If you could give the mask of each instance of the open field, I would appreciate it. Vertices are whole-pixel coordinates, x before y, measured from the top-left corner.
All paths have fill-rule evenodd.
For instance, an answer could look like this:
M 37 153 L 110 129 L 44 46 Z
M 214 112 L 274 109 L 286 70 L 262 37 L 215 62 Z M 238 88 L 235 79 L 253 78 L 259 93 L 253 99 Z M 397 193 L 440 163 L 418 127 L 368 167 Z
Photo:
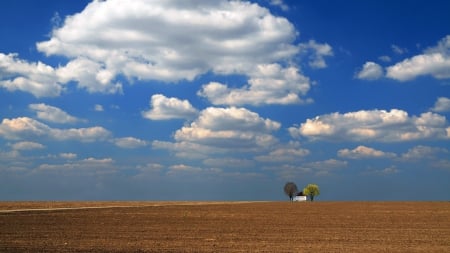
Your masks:
M 322 202 L 306 203 L 270 202 L 56 202 L 0 202 L 0 234 L 0 252 L 366 252 L 450 252 L 450 203 L 446 202 Z M 68 208 L 76 209 L 42 210 L 48 208 Z M 33 209 L 34 207 L 41 210 L 16 211 L 18 209 Z M 85 207 L 105 207 L 94 209 Z

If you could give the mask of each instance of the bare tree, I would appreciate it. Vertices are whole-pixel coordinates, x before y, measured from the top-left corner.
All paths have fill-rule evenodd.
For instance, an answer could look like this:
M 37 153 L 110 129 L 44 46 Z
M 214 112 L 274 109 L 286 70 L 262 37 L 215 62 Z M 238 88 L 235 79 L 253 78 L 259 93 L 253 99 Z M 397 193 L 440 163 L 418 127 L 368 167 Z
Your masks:
M 289 196 L 291 202 L 292 200 L 293 202 L 293 198 L 298 191 L 298 189 L 295 183 L 293 182 L 287 182 L 284 187 L 284 191 L 287 196 Z

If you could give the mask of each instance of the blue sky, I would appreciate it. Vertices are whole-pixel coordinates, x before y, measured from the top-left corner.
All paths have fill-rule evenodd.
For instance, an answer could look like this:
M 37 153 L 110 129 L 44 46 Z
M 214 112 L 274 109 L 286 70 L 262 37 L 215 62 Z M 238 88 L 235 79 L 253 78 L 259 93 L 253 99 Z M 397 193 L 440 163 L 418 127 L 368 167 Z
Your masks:
M 0 3 L 0 167 L 0 200 L 284 200 L 283 187 L 286 181 L 295 181 L 300 189 L 310 183 L 319 184 L 322 193 L 317 200 L 448 200 L 450 196 L 450 18 L 450 4 L 445 1 L 305 1 L 264 0 L 256 1 L 68 1 L 5 0 Z

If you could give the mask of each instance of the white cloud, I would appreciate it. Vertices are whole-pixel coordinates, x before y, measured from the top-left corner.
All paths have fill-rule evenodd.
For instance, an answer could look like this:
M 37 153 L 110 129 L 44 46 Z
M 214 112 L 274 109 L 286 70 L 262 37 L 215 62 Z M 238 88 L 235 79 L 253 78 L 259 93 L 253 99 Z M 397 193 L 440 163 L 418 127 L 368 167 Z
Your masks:
M 396 174 L 400 172 L 395 166 L 390 166 L 392 167 L 388 167 L 380 171 L 381 174 L 385 175 Z
M 109 164 L 114 162 L 115 161 L 111 158 L 104 158 L 100 159 L 91 157 L 89 158 L 87 158 L 81 161 L 81 162 L 85 163 L 94 164 Z
M 45 137 L 57 140 L 79 140 L 83 142 L 91 142 L 99 140 L 104 140 L 109 137 L 111 133 L 102 127 L 78 128 L 63 129 L 53 128 L 50 127 L 45 124 L 33 119 L 26 117 L 18 117 L 20 118 L 8 119 L 4 119 L 0 125 L 0 136 L 1 136 L 7 139 L 23 139 L 29 137 Z
M 37 112 L 37 118 L 51 122 L 58 123 L 74 123 L 80 121 L 80 120 L 75 117 L 70 115 L 66 112 L 56 107 L 44 104 L 45 103 L 42 103 L 38 104 L 31 104 L 30 103 L 29 108 Z
M 221 148 L 185 141 L 175 142 L 159 141 L 157 140 L 152 142 L 152 148 L 157 149 L 162 149 L 170 151 L 175 153 L 177 157 L 192 159 L 207 159 L 211 154 L 218 153 L 224 153 L 227 151 Z
M 361 71 L 356 74 L 356 77 L 359 79 L 370 80 L 375 80 L 380 78 L 383 77 L 384 73 L 383 69 L 379 64 L 372 62 L 366 62 L 363 66 Z
M 388 55 L 385 55 L 378 57 L 378 59 L 384 62 L 391 62 L 391 57 L 387 56 Z
M 103 106 L 99 104 L 95 104 L 97 105 L 94 105 L 94 110 L 98 112 L 103 112 L 104 110 Z
M 326 68 L 327 66 L 324 57 L 331 56 L 335 55 L 334 54 L 331 46 L 327 43 L 321 44 L 313 40 L 311 40 L 307 43 L 302 43 L 300 44 L 300 48 L 302 52 L 308 52 L 310 53 L 309 60 L 309 66 L 313 68 Z
M 270 152 L 269 154 L 255 157 L 256 160 L 263 162 L 291 162 L 298 161 L 302 159 L 306 156 L 310 154 L 309 150 L 297 147 L 280 147 L 282 148 L 277 148 Z
M 52 97 L 59 96 L 63 89 L 62 85 L 58 81 L 55 71 L 52 67 L 41 62 L 31 63 L 17 58 L 18 54 L 10 54 L 6 55 L 0 52 L 0 86 L 10 91 L 14 91 L 18 90 L 31 93 L 36 97 Z
M 64 140 L 79 140 L 83 142 L 90 142 L 106 140 L 110 137 L 111 133 L 103 127 L 95 126 L 96 127 L 82 128 L 60 129 L 51 129 L 49 136 L 61 141 Z
M 250 75 L 249 84 L 245 85 L 241 88 L 230 88 L 224 84 L 216 82 L 211 82 L 203 86 L 198 95 L 206 98 L 212 103 L 216 105 L 240 105 L 249 104 L 253 105 L 270 104 L 285 104 L 306 103 L 311 101 L 301 99 L 298 95 L 304 95 L 310 90 L 310 83 L 308 78 L 300 74 L 298 69 L 294 67 L 283 68 L 280 64 L 264 64 L 262 65 L 257 65 Z
M 137 0 L 133 1 L 112 0 L 108 1 L 93 1 L 82 12 L 65 18 L 64 25 L 52 31 L 52 37 L 47 41 L 37 43 L 38 50 L 48 55 L 63 55 L 73 60 L 67 66 L 59 69 L 59 76 L 65 80 L 76 80 L 89 91 L 114 92 L 120 89 L 120 85 L 112 82 L 118 74 L 131 78 L 146 80 L 177 81 L 183 79 L 191 80 L 197 76 L 209 71 L 222 74 L 245 74 L 256 65 L 287 60 L 299 52 L 298 46 L 292 44 L 297 35 L 295 28 L 286 18 L 273 16 L 267 9 L 256 4 L 243 1 L 198 1 L 194 5 L 179 1 L 151 1 Z
M 415 160 L 428 159 L 432 159 L 434 160 L 438 154 L 446 154 L 450 153 L 450 151 L 444 148 L 434 147 L 420 145 L 412 148 L 407 151 L 406 153 L 402 154 L 402 159 L 407 160 Z
M 71 81 L 76 81 L 79 88 L 83 88 L 90 92 L 115 93 L 123 91 L 121 83 L 112 83 L 116 74 L 105 68 L 102 64 L 84 57 L 77 58 L 71 61 L 65 66 L 54 68 L 41 62 L 34 63 L 30 63 L 24 60 L 18 58 L 18 54 L 9 54 L 7 55 L 0 53 L 0 86 L 10 91 L 14 91 L 18 90 L 31 93 L 36 97 L 55 97 L 60 95 L 65 89 L 64 85 Z
M 352 150 L 348 149 L 342 149 L 338 151 L 338 156 L 344 158 L 356 159 L 377 158 L 392 158 L 396 157 L 396 153 L 385 152 L 368 147 L 364 146 L 359 146 Z
M 58 77 L 64 84 L 71 81 L 75 81 L 78 83 L 78 87 L 86 89 L 88 92 L 93 93 L 97 92 L 106 93 L 122 93 L 122 84 L 118 82 L 114 83 L 113 80 L 116 74 L 110 70 L 105 68 L 101 63 L 91 60 L 85 57 L 79 57 L 69 62 L 66 66 L 58 68 L 56 71 Z
M 59 96 L 68 82 L 75 82 L 79 88 L 84 89 L 91 93 L 122 93 L 122 85 L 116 78 L 123 75 L 128 81 L 139 80 L 159 80 L 169 82 L 174 82 L 185 79 L 190 80 L 209 72 L 222 75 L 235 74 L 248 76 L 248 83 L 239 88 L 231 88 L 215 81 L 205 85 L 199 95 L 206 97 L 215 105 L 245 105 L 309 103 L 313 100 L 300 98 L 306 94 L 310 88 L 309 79 L 301 74 L 297 67 L 284 67 L 301 51 L 309 56 L 309 64 L 314 68 L 326 68 L 324 57 L 334 55 L 331 46 L 310 40 L 308 43 L 294 44 L 298 33 L 293 25 L 286 18 L 274 16 L 268 9 L 247 1 L 198 1 L 195 5 L 172 1 L 154 1 L 136 0 L 131 2 L 123 0 L 111 0 L 109 1 L 94 1 L 79 13 L 66 17 L 62 25 L 54 26 L 51 39 L 36 44 L 38 50 L 48 55 L 66 56 L 69 60 L 66 65 L 53 68 L 42 63 L 29 63 L 16 59 L 16 55 L 3 55 L 4 64 L 0 64 L 0 73 L 5 72 L 10 79 L 0 80 L 0 85 L 10 90 L 20 90 L 31 93 L 38 97 L 49 96 Z M 280 0 L 270 2 L 286 10 L 287 6 Z M 14 69 L 2 66 L 18 65 Z M 9 77 L 20 75 L 14 79 Z
M 279 141 L 270 132 L 277 131 L 280 127 L 280 123 L 267 119 L 262 118 L 256 113 L 243 108 L 229 107 L 231 108 L 220 108 L 210 107 L 200 112 L 198 118 L 189 125 L 187 125 L 176 131 L 174 135 L 175 143 L 157 141 L 152 144 L 154 148 L 159 148 L 171 150 L 177 152 L 177 156 L 196 157 L 203 157 L 208 154 L 217 153 L 253 152 L 268 149 Z
M 132 137 L 125 137 L 123 138 L 117 138 L 114 140 L 114 144 L 119 147 L 123 148 L 127 148 L 131 149 L 134 148 L 138 148 L 142 147 L 147 146 L 148 143 L 146 141 Z
M 160 94 L 156 94 L 151 97 L 151 110 L 142 112 L 143 117 L 153 120 L 165 120 L 172 119 L 183 118 L 187 119 L 195 117 L 199 112 L 190 104 L 188 100 L 182 100 L 175 98 L 168 98 Z
M 445 97 L 439 97 L 435 103 L 434 107 L 431 110 L 435 112 L 449 112 L 450 110 L 450 99 Z
M 7 139 L 16 139 L 25 138 L 31 136 L 42 136 L 47 135 L 51 132 L 51 128 L 44 124 L 40 122 L 30 118 L 26 117 L 21 117 L 13 119 L 3 119 L 0 125 L 0 135 Z
M 11 161 L 15 161 L 19 159 L 21 155 L 19 151 L 17 150 L 13 150 L 6 152 L 2 152 L 0 149 L 0 160 L 1 158 L 3 163 L 0 165 L 0 169 L 4 170 L 6 168 L 2 168 L 1 166 L 5 166 L 5 162 L 6 160 Z M 9 164 L 6 166 L 9 167 Z
M 446 79 L 450 78 L 450 35 L 448 35 L 438 42 L 437 46 L 426 49 L 423 54 L 414 56 L 387 68 L 387 77 L 400 81 L 406 81 L 414 79 L 419 76 L 430 75 L 438 79 Z
M 309 150 L 305 149 L 295 149 L 291 148 L 289 149 L 277 149 L 273 151 L 271 151 L 268 155 L 260 156 L 256 157 L 255 159 L 259 161 L 270 162 L 290 162 L 301 159 L 305 156 L 309 154 Z
M 75 159 L 77 158 L 77 154 L 73 153 L 61 153 L 60 152 L 59 157 L 66 159 Z
M 276 139 L 269 133 L 279 129 L 280 123 L 261 118 L 258 114 L 250 111 L 244 108 L 217 108 L 211 107 L 202 111 L 199 116 L 190 126 L 186 126 L 177 131 L 174 136 L 177 141 L 187 141 L 207 145 L 233 148 L 246 147 L 265 147 L 276 142 Z
M 304 136 L 311 139 L 337 140 L 358 141 L 373 141 L 394 142 L 415 140 L 428 139 L 449 139 L 447 131 L 448 125 L 445 117 L 431 112 L 424 113 L 419 116 L 409 116 L 407 112 L 393 108 L 391 111 L 379 110 L 375 110 L 351 112 L 343 114 L 335 113 L 318 116 L 312 119 L 308 119 L 298 127 L 293 127 L 289 128 L 290 134 L 294 137 Z
M 37 171 L 54 171 L 65 170 L 63 171 L 72 170 L 83 170 L 89 173 L 95 174 L 98 173 L 98 170 L 106 170 L 113 173 L 115 169 L 111 167 L 115 162 L 112 158 L 104 158 L 100 159 L 91 157 L 81 160 L 77 160 L 62 164 L 42 164 L 38 166 Z
M 28 150 L 41 149 L 45 148 L 45 146 L 39 143 L 27 141 L 21 141 L 23 142 L 18 142 L 11 145 L 12 149 L 15 150 Z
M 405 53 L 409 51 L 405 48 L 403 48 L 397 45 L 393 44 L 392 46 L 391 44 L 391 48 L 393 52 L 400 55 Z
M 177 164 L 179 165 L 174 165 L 169 167 L 169 170 L 167 174 L 172 175 L 170 174 L 183 173 L 197 173 L 203 171 L 203 169 L 198 167 L 195 167 L 183 164 Z
M 306 166 L 318 170 L 324 170 L 328 171 L 345 167 L 347 166 L 348 162 L 334 159 L 328 159 L 328 160 L 312 162 L 307 164 Z
M 286 4 L 285 4 L 283 0 L 270 0 L 270 4 L 275 6 L 279 6 L 283 11 L 287 11 L 289 10 L 289 6 Z
M 136 168 L 137 169 L 141 171 L 143 173 L 147 173 L 160 172 L 164 167 L 163 165 L 156 163 L 147 163 L 149 164 L 141 165 L 137 165 Z
M 285 164 L 279 168 L 273 168 L 269 170 L 274 170 L 278 174 L 279 174 L 281 178 L 293 180 L 291 179 L 294 178 L 302 177 L 306 174 L 310 174 L 312 173 L 318 176 L 324 176 L 332 174 L 335 171 L 347 167 L 348 163 L 347 161 L 343 161 L 334 159 L 327 159 L 329 160 L 318 161 L 307 163 L 300 166 L 293 165 L 289 165 Z

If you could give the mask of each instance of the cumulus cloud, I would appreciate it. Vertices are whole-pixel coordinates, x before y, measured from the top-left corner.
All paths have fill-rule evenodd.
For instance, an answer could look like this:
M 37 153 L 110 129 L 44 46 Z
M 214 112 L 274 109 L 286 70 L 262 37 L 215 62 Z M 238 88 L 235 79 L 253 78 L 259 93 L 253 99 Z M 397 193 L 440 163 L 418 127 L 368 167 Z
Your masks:
M 115 93 L 123 91 L 121 83 L 114 83 L 113 80 L 116 75 L 106 68 L 101 64 L 85 57 L 80 57 L 70 61 L 67 65 L 54 68 L 42 62 L 32 63 L 19 59 L 17 54 L 9 54 L 7 55 L 0 53 L 0 86 L 10 91 L 14 91 L 18 90 L 31 93 L 36 97 L 55 97 L 60 95 L 65 89 L 65 84 L 72 81 L 77 82 L 79 88 L 83 88 L 92 93 L 96 92 L 109 93 Z
M 366 62 L 363 66 L 361 71 L 356 74 L 356 78 L 366 80 L 375 80 L 381 78 L 384 74 L 383 68 L 378 64 L 373 62 Z
M 133 148 L 138 148 L 143 147 L 148 145 L 149 144 L 145 141 L 137 138 L 131 137 L 125 137 L 123 138 L 118 138 L 114 139 L 114 144 L 119 147 L 124 148 L 132 149 Z
M 324 44 L 318 43 L 314 40 L 311 40 L 307 43 L 301 43 L 300 46 L 300 50 L 304 53 L 309 53 L 309 66 L 313 68 L 326 68 L 327 66 L 326 62 L 325 61 L 325 57 L 334 55 L 332 48 L 329 44 L 325 43 Z
M 24 60 L 19 59 L 17 54 L 6 54 L 0 53 L 0 86 L 10 91 L 15 91 L 17 90 L 30 93 L 37 97 L 52 97 L 59 96 L 63 89 L 62 85 L 59 82 L 54 68 L 41 62 L 34 63 L 30 63 Z
M 279 6 L 282 10 L 287 11 L 289 10 L 289 6 L 286 4 L 285 4 L 283 0 L 270 0 L 270 4 L 275 6 Z
M 331 170 L 346 167 L 348 163 L 346 161 L 342 161 L 334 159 L 328 159 L 328 160 L 312 162 L 307 164 L 307 167 L 310 167 L 314 169 L 323 170 Z
M 183 164 L 178 164 L 169 167 L 169 171 L 166 173 L 169 175 L 171 175 L 179 173 L 198 173 L 202 171 L 203 171 L 203 169 L 198 167 L 195 167 Z
M 391 57 L 387 56 L 388 55 L 385 55 L 378 57 L 379 60 L 385 62 L 391 62 Z
M 256 4 L 243 1 L 198 1 L 195 5 L 174 1 L 137 1 L 111 0 L 109 1 L 93 1 L 80 13 L 66 17 L 63 26 L 54 29 L 50 40 L 37 43 L 38 50 L 48 55 L 62 55 L 71 59 L 65 70 L 61 69 L 59 75 L 67 80 L 85 77 L 84 81 L 79 79 L 89 91 L 117 91 L 121 86 L 111 85 L 118 74 L 131 78 L 146 80 L 177 81 L 183 79 L 191 80 L 201 74 L 211 71 L 215 73 L 226 74 L 236 73 L 245 74 L 256 65 L 289 59 L 299 51 L 298 46 L 292 44 L 296 36 L 296 29 L 286 18 L 273 16 L 268 10 Z
M 434 107 L 431 110 L 435 112 L 449 112 L 450 110 L 450 99 L 445 97 L 439 97 L 435 103 Z
M 144 165 L 137 165 L 136 168 L 138 170 L 142 173 L 149 173 L 160 172 L 164 167 L 163 165 L 156 163 L 148 163 Z
M 356 159 L 377 158 L 392 158 L 396 157 L 396 153 L 385 152 L 368 147 L 364 146 L 359 146 L 352 150 L 348 149 L 342 149 L 338 151 L 338 156 L 344 158 Z
M 217 108 L 211 107 L 202 111 L 199 116 L 190 126 L 186 126 L 176 131 L 175 136 L 175 140 L 180 141 L 187 141 L 207 145 L 231 148 L 242 148 L 265 147 L 276 142 L 276 138 L 269 133 L 280 129 L 280 123 L 267 119 L 262 119 L 259 115 L 244 108 L 238 108 L 234 107 L 228 108 Z
M 94 110 L 98 112 L 103 112 L 104 110 L 103 106 L 99 104 L 95 104 L 97 105 L 94 105 Z
M 362 141 L 372 141 L 395 142 L 428 139 L 449 139 L 449 128 L 445 117 L 431 112 L 423 113 L 419 116 L 409 116 L 407 112 L 397 109 L 393 109 L 389 111 L 381 110 L 364 110 L 342 114 L 340 113 L 335 113 L 318 116 L 312 119 L 308 119 L 298 127 L 292 127 L 288 130 L 293 137 L 303 136 L 312 139 L 335 140 Z
M 399 170 L 394 166 L 390 166 L 392 167 L 388 167 L 380 171 L 381 174 L 385 175 L 396 174 L 400 172 L 400 170 Z
M 143 111 L 142 114 L 143 117 L 153 120 L 165 120 L 181 118 L 182 120 L 183 118 L 187 119 L 195 117 L 199 112 L 190 104 L 188 100 L 181 100 L 177 98 L 168 98 L 161 94 L 156 94 L 151 97 L 150 103 L 152 108 L 148 111 Z
M 45 146 L 39 143 L 27 141 L 21 141 L 23 142 L 18 142 L 11 145 L 12 149 L 15 150 L 28 150 L 41 149 L 45 148 Z
M 335 171 L 347 167 L 348 163 L 347 161 L 343 161 L 334 159 L 329 159 L 327 160 L 311 162 L 299 166 L 286 164 L 281 166 L 280 168 L 272 168 L 269 170 L 274 170 L 281 178 L 286 179 L 291 179 L 294 177 L 302 177 L 306 174 L 314 174 L 317 176 L 326 176 L 331 174 Z
M 113 80 L 115 77 L 115 73 L 110 70 L 105 68 L 104 64 L 94 61 L 86 57 L 79 57 L 72 60 L 65 66 L 58 68 L 56 71 L 58 78 L 61 82 L 66 83 L 73 81 L 77 82 L 79 87 L 87 90 L 88 92 L 93 93 L 97 92 L 104 93 L 122 93 L 122 84 L 119 82 L 114 82 Z
M 309 150 L 305 149 L 296 149 L 290 148 L 292 149 L 277 149 L 273 151 L 272 151 L 267 155 L 261 156 L 257 156 L 255 159 L 259 161 L 270 162 L 290 162 L 301 159 L 303 157 L 309 154 Z
M 93 174 L 97 173 L 98 170 L 107 170 L 114 171 L 111 167 L 115 162 L 112 158 L 100 158 L 102 159 L 90 157 L 82 160 L 76 160 L 61 164 L 49 164 L 45 163 L 38 166 L 37 170 L 42 171 L 53 171 L 66 170 L 64 171 L 71 170 L 83 170 Z
M 156 140 L 152 142 L 152 148 L 156 149 L 160 149 L 167 150 L 174 153 L 178 157 L 192 159 L 204 159 L 209 158 L 211 154 L 224 153 L 227 151 L 222 148 L 218 147 L 214 147 L 206 145 L 185 141 L 176 142 L 172 142 Z
M 198 95 L 206 98 L 212 103 L 216 105 L 240 105 L 249 104 L 253 105 L 270 104 L 283 104 L 306 103 L 311 101 L 301 99 L 299 95 L 304 95 L 310 90 L 310 83 L 308 78 L 300 74 L 298 69 L 294 67 L 283 68 L 280 64 L 263 64 L 256 66 L 250 74 L 250 78 L 247 85 L 245 85 L 241 88 L 230 88 L 224 84 L 216 82 L 211 82 L 203 86 Z
M 292 162 L 302 160 L 306 155 L 307 157 L 310 153 L 311 152 L 307 149 L 302 148 L 293 146 L 291 145 L 287 145 L 289 146 L 276 148 L 269 153 L 270 154 L 255 157 L 255 160 L 263 162 Z
M 433 147 L 421 145 L 412 148 L 407 151 L 406 153 L 402 154 L 402 159 L 407 160 L 411 160 L 430 159 L 434 159 L 436 158 L 438 154 L 446 154 L 450 153 L 450 151 L 444 148 L 437 147 Z
M 400 81 L 406 81 L 414 79 L 420 76 L 430 75 L 437 79 L 446 79 L 450 78 L 450 35 L 448 35 L 440 40 L 436 46 L 429 48 L 419 55 L 414 56 L 387 68 L 387 77 Z
M 409 51 L 405 48 L 403 48 L 397 45 L 394 44 L 392 45 L 391 46 L 392 51 L 396 54 L 399 54 L 400 55 L 405 53 Z
M 313 100 L 299 98 L 306 94 L 310 87 L 309 79 L 301 74 L 296 66 L 286 66 L 300 51 L 309 57 L 309 65 L 314 68 L 326 68 L 325 57 L 333 55 L 331 45 L 318 43 L 313 40 L 300 44 L 294 44 L 298 33 L 295 28 L 286 18 L 274 16 L 268 9 L 257 4 L 244 1 L 199 1 L 194 5 L 173 1 L 137 1 L 111 0 L 109 1 L 94 1 L 89 4 L 79 13 L 66 17 L 61 26 L 54 27 L 50 39 L 36 44 L 37 49 L 47 55 L 57 55 L 69 58 L 67 65 L 55 68 L 41 63 L 30 63 L 17 59 L 17 55 L 0 55 L 0 73 L 6 73 L 0 85 L 9 90 L 20 90 L 31 93 L 38 97 L 51 96 L 59 96 L 68 82 L 74 82 L 80 88 L 92 93 L 122 93 L 122 84 L 117 80 L 119 75 L 131 80 L 158 80 L 168 82 L 176 82 L 182 80 L 192 80 L 198 76 L 209 72 L 222 75 L 235 74 L 248 76 L 248 83 L 239 88 L 230 88 L 226 85 L 216 82 L 207 83 L 198 94 L 207 98 L 215 105 L 245 105 L 308 103 Z M 271 1 L 271 4 L 287 9 L 283 1 Z
M 83 142 L 90 142 L 106 140 L 110 137 L 111 133 L 103 127 L 95 126 L 96 127 L 82 128 L 59 129 L 50 128 L 50 134 L 57 140 L 79 140 Z
M 75 117 L 70 115 L 66 112 L 56 107 L 44 104 L 45 103 L 41 103 L 39 104 L 31 104 L 30 103 L 29 108 L 37 112 L 37 116 L 39 119 L 55 123 L 74 123 L 80 121 L 80 120 Z
M 66 159 L 75 159 L 77 158 L 77 154 L 73 153 L 61 153 L 60 152 L 59 157 Z
M 4 119 L 0 125 L 0 136 L 1 136 L 7 139 L 22 139 L 32 137 L 32 138 L 39 137 L 46 137 L 61 141 L 64 140 L 79 140 L 83 142 L 90 142 L 107 139 L 111 133 L 107 130 L 99 126 L 87 128 L 76 128 L 64 129 L 52 128 L 45 124 L 36 120 L 26 117 L 18 117 L 20 118 L 8 119 Z
M 154 148 L 167 149 L 177 152 L 177 155 L 189 157 L 192 155 L 198 158 L 206 156 L 206 154 L 219 153 L 248 152 L 258 151 L 266 149 L 279 142 L 271 133 L 280 129 L 280 123 L 267 119 L 262 118 L 256 113 L 243 108 L 229 107 L 231 108 L 221 108 L 209 107 L 200 112 L 198 117 L 191 124 L 187 125 L 176 131 L 174 135 L 175 143 L 156 141 L 152 143 Z
M 115 161 L 111 158 L 103 158 L 101 159 L 95 158 L 89 157 L 91 158 L 87 158 L 81 161 L 84 163 L 97 164 L 109 164 L 114 162 Z

